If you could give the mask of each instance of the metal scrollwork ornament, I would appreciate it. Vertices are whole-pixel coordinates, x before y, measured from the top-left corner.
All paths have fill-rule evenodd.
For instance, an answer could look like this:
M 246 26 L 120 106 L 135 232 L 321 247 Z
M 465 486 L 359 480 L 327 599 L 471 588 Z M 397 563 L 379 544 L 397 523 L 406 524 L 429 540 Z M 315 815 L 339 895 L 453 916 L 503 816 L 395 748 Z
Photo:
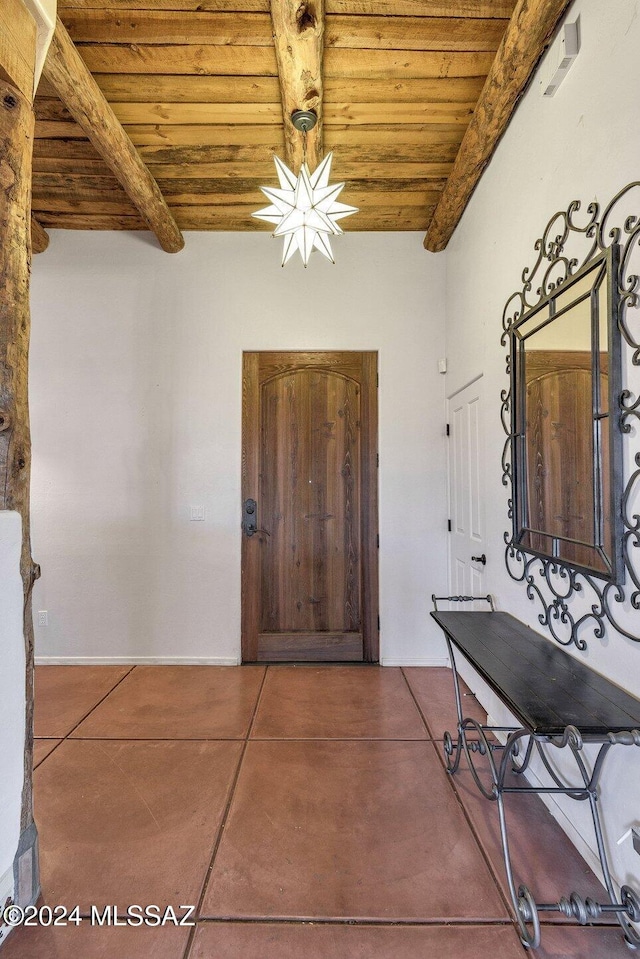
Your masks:
M 535 263 L 522 271 L 522 287 L 509 297 L 503 310 L 501 345 L 510 347 L 505 363 L 511 386 L 501 392 L 501 420 L 506 436 L 502 457 L 502 483 L 509 491 L 507 508 L 511 529 L 504 534 L 506 568 L 512 579 L 523 584 L 527 597 L 541 609 L 537 619 L 559 644 L 586 650 L 588 637 L 605 638 L 607 623 L 626 638 L 640 642 L 640 621 L 633 623 L 634 613 L 640 609 L 640 452 L 632 450 L 640 435 L 640 398 L 634 377 L 640 362 L 640 225 L 640 180 L 626 185 L 603 210 L 597 202 L 590 203 L 583 212 L 577 200 L 551 218 L 535 245 Z M 619 331 L 623 355 L 622 378 L 627 380 L 616 399 L 617 409 L 610 409 L 624 438 L 623 476 L 620 488 L 612 490 L 621 542 L 622 571 L 613 581 L 583 569 L 575 569 L 569 561 L 538 555 L 518 541 L 514 477 L 515 447 L 518 437 L 514 412 L 514 330 L 523 317 L 560 289 L 593 260 L 606 253 L 613 245 L 617 247 L 612 281 L 615 285 L 615 315 L 611 319 Z M 629 215 L 634 206 L 638 213 Z

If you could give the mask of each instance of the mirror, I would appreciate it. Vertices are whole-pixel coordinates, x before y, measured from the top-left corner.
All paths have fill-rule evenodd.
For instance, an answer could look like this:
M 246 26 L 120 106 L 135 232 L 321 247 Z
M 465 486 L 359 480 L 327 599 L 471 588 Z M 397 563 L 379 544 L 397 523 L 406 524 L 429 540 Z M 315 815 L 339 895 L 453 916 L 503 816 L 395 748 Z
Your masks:
M 610 415 L 620 391 L 621 344 L 617 321 L 616 283 L 612 281 L 618 264 L 615 244 L 556 287 L 514 323 L 511 330 L 514 458 L 514 541 L 522 550 L 616 583 L 623 572 L 620 498 L 621 474 L 621 435 L 617 417 Z

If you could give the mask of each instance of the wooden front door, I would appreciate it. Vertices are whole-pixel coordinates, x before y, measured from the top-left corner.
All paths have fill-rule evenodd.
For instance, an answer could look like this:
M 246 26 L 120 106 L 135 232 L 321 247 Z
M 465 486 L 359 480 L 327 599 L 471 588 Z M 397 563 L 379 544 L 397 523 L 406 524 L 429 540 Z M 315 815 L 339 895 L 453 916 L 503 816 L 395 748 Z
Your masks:
M 377 513 L 377 354 L 373 352 L 253 352 L 243 354 L 243 422 L 242 643 L 243 661 L 378 661 Z

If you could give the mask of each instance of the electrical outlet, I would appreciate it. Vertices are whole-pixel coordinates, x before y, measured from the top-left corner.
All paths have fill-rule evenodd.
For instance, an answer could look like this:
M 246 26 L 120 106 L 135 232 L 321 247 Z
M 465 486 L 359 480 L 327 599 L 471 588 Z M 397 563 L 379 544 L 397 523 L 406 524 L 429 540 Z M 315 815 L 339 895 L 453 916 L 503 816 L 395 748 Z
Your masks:
M 205 517 L 205 506 L 190 506 L 190 521 L 204 521 Z
M 38 626 L 43 627 L 48 627 L 48 610 L 39 610 L 38 613 Z

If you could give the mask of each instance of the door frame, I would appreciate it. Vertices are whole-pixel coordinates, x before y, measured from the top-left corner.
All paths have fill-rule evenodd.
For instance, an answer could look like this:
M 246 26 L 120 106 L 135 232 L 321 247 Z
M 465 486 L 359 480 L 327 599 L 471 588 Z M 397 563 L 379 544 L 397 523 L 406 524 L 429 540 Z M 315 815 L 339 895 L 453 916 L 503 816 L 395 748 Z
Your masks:
M 378 513 L 378 394 L 377 351 L 244 351 L 242 365 L 242 465 L 241 504 L 250 497 L 258 499 L 259 484 L 260 412 L 260 378 L 266 369 L 275 376 L 293 369 L 312 369 L 337 371 L 359 383 L 361 393 L 360 421 L 361 477 L 360 516 L 361 548 L 361 595 L 364 662 L 379 662 Z M 241 641 L 242 662 L 257 662 L 257 639 L 260 613 L 259 592 L 249 590 L 247 584 L 258 580 L 260 559 L 259 552 L 252 540 L 242 533 L 241 572 Z
M 448 454 L 447 487 L 448 513 L 450 526 L 455 512 L 453 504 L 454 481 L 453 477 L 455 452 L 453 444 L 457 441 L 452 422 L 452 407 L 461 394 L 476 386 L 481 412 L 480 429 L 484 429 L 484 397 L 486 384 L 483 372 L 474 377 L 452 393 L 446 397 L 446 416 L 448 427 Z M 468 495 L 471 491 L 472 482 L 470 474 L 475 468 L 477 474 L 478 492 L 479 524 L 481 528 L 483 551 L 486 556 L 486 533 L 485 474 L 483 470 L 482 451 L 479 445 L 476 451 L 476 462 L 472 463 L 470 457 L 466 464 L 466 475 L 465 490 Z M 447 539 L 447 572 L 449 595 L 458 593 L 454 580 L 453 564 L 454 558 L 453 538 L 455 531 L 450 529 Z M 484 585 L 487 567 L 482 566 L 476 570 L 483 582 L 483 588 L 479 591 L 484 593 Z M 469 594 L 473 590 L 465 588 L 462 593 Z M 467 604 L 456 604 L 461 608 L 467 608 Z

